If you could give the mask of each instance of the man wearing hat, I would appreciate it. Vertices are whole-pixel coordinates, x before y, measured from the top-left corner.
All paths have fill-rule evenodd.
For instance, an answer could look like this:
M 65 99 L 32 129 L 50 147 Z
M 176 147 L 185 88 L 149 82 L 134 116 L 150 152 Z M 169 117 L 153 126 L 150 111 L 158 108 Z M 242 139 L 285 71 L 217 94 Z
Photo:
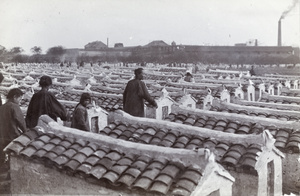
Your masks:
M 127 84 L 123 94 L 123 110 L 133 116 L 140 117 L 145 117 L 144 108 L 144 100 L 146 100 L 152 105 L 157 108 L 157 104 L 155 101 L 150 95 L 144 82 L 142 81 L 143 77 L 143 68 L 139 68 L 134 71 L 135 77 L 134 79 L 130 80 Z
M 50 92 L 49 91 L 51 84 L 52 86 L 52 81 L 51 77 L 47 76 L 42 76 L 39 81 L 39 85 L 43 88 L 42 89 L 33 95 L 30 101 L 27 111 L 26 117 L 25 119 L 27 127 L 31 128 L 35 127 L 38 123 L 38 120 L 40 116 L 45 114 L 52 118 L 53 120 L 57 121 L 58 116 L 61 120 L 66 121 L 67 119 L 67 114 L 65 109 L 63 105 L 61 105 L 54 95 Z
M 189 82 L 194 82 L 194 79 L 191 73 L 189 72 L 191 71 L 187 71 L 185 77 L 184 76 L 184 81 Z
M 24 117 L 19 105 L 23 95 L 23 92 L 18 88 L 14 88 L 9 91 L 7 95 L 7 99 L 6 103 L 1 106 L 0 107 L 0 168 L 1 172 L 9 169 L 9 161 L 6 157 L 5 153 L 3 151 L 6 146 L 13 140 L 18 137 L 21 133 L 26 131 L 27 129 Z

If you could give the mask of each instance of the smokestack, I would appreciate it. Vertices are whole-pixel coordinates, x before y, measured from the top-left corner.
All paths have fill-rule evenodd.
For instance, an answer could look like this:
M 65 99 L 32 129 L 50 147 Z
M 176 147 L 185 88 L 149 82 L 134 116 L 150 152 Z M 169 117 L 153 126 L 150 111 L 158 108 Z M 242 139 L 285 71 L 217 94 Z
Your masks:
M 107 47 L 109 47 L 109 38 L 107 38 Z
M 278 46 L 282 46 L 281 33 L 281 19 L 279 19 L 278 24 Z

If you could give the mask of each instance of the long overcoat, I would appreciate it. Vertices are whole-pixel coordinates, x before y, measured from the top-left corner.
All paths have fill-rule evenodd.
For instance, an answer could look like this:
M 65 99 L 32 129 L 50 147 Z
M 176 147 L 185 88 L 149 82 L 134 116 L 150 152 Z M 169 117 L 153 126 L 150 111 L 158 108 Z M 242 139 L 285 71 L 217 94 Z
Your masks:
M 150 95 L 144 82 L 138 79 L 133 79 L 128 82 L 123 94 L 123 110 L 133 116 L 142 117 L 146 116 L 145 115 L 144 110 L 144 100 L 147 100 L 150 104 L 155 105 L 156 103 L 152 97 Z
M 38 122 L 38 120 L 41 115 L 46 114 L 56 121 L 58 116 L 63 121 L 67 120 L 67 114 L 65 108 L 61 105 L 53 94 L 47 91 L 42 91 L 42 90 L 34 94 L 30 101 L 27 111 L 26 119 L 26 124 L 28 128 L 32 128 L 36 126 Z
M 0 165 L 2 164 L 5 158 L 5 155 L 3 151 L 4 147 L 10 143 L 13 140 L 18 137 L 21 133 L 26 131 L 26 126 L 24 117 L 19 105 L 11 101 L 8 101 L 8 102 L 1 106 L 0 107 Z

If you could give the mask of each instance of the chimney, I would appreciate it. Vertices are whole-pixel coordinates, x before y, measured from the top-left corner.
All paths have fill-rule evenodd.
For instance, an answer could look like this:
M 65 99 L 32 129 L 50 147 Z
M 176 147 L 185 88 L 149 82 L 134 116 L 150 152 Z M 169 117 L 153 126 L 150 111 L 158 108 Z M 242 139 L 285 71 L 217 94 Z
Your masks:
M 109 38 L 107 38 L 107 47 L 109 47 Z
M 278 22 L 278 46 L 282 46 L 281 37 L 281 17 Z

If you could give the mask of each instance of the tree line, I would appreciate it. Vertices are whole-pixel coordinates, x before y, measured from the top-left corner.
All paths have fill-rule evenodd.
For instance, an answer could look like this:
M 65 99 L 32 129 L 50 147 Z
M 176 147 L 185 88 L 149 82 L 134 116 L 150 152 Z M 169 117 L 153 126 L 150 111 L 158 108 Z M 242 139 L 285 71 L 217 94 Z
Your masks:
M 32 55 L 23 54 L 24 50 L 20 47 L 14 47 L 8 51 L 3 47 L 0 51 L 0 62 L 11 63 L 51 63 L 72 62 L 83 63 L 81 62 L 90 63 L 98 63 L 107 62 L 114 63 L 121 62 L 125 64 L 128 63 L 138 63 L 142 64 L 151 63 L 171 64 L 192 63 L 199 63 L 218 64 L 222 63 L 229 64 L 295 64 L 300 63 L 299 57 L 295 55 L 291 55 L 287 57 L 283 57 L 271 55 L 255 56 L 236 55 L 220 54 L 212 54 L 190 53 L 180 49 L 170 53 L 163 53 L 159 54 L 155 53 L 145 53 L 141 52 L 137 53 L 134 52 L 128 56 L 106 54 L 97 56 L 81 55 L 75 56 L 65 55 L 67 51 L 63 46 L 55 46 L 48 49 L 45 54 L 42 54 L 42 48 L 38 46 L 35 46 L 30 49 Z
M 61 61 L 61 57 L 66 53 L 66 49 L 62 46 L 58 46 L 52 47 L 47 50 L 45 54 L 42 54 L 42 48 L 38 46 L 35 46 L 30 49 L 33 55 L 29 55 L 23 54 L 24 50 L 20 47 L 13 47 L 12 49 L 8 50 L 5 48 L 0 49 L 0 62 L 11 63 L 34 63 L 53 62 L 59 62 Z

